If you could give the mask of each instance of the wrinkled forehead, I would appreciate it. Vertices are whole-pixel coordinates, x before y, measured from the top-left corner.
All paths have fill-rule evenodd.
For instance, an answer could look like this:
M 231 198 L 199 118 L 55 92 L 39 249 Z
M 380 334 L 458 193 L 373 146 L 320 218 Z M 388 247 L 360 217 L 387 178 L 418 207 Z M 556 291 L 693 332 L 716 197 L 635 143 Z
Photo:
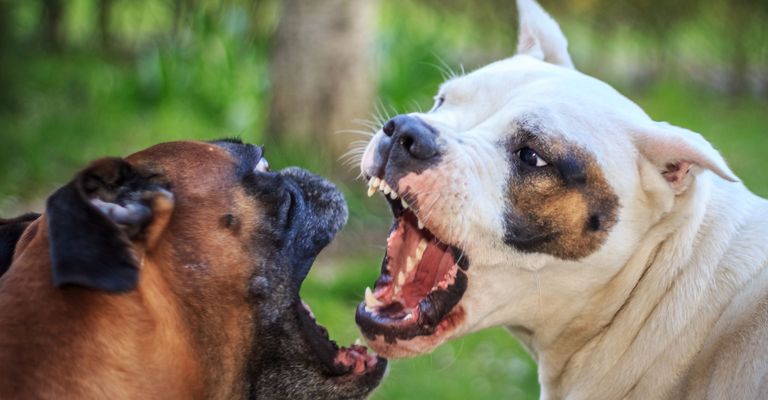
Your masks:
M 240 161 L 235 158 L 231 152 L 216 144 L 203 142 L 182 141 L 158 144 L 129 156 L 125 159 L 138 168 L 163 176 L 172 184 L 174 191 L 195 192 L 208 192 L 212 190 L 221 190 L 231 186 L 236 180 Z
M 440 89 L 439 96 L 446 98 L 446 103 L 458 106 L 449 109 L 467 116 L 458 118 L 474 119 L 467 127 L 480 125 L 486 122 L 490 124 L 508 123 L 519 118 L 545 120 L 553 131 L 578 140 L 588 133 L 624 121 L 636 119 L 648 119 L 647 115 L 635 104 L 607 84 L 575 70 L 546 63 L 525 55 L 519 55 L 492 63 L 468 74 L 445 82 Z
M 449 80 L 441 86 L 438 96 L 445 99 L 445 108 L 426 118 L 432 121 L 453 125 L 458 131 L 468 131 L 473 129 L 509 133 L 519 126 L 536 126 L 539 134 L 556 136 L 584 145 L 598 148 L 607 131 L 609 135 L 619 135 L 633 121 L 648 121 L 648 116 L 635 104 L 606 83 L 574 70 L 539 61 L 524 54 L 492 63 L 463 76 Z

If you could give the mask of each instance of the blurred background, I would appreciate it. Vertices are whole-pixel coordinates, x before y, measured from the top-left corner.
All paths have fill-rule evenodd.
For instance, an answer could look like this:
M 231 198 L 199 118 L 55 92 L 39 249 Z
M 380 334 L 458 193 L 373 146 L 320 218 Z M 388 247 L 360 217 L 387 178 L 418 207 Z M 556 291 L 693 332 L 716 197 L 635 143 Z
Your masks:
M 7 217 L 26 210 L 42 211 L 45 197 L 86 163 L 96 157 L 125 155 L 161 141 L 237 137 L 267 146 L 267 156 L 274 169 L 296 164 L 328 175 L 344 189 L 352 212 L 348 228 L 324 254 L 301 293 L 336 340 L 346 344 L 358 337 L 353 314 L 365 286 L 375 282 L 390 218 L 382 199 L 365 197 L 365 186 L 357 177 L 355 150 L 389 115 L 429 108 L 438 85 L 448 75 L 461 73 L 514 53 L 517 26 L 514 0 L 407 0 L 0 0 L 0 215 Z M 611 83 L 645 108 L 652 117 L 699 131 L 721 150 L 737 174 L 757 195 L 768 196 L 768 51 L 768 0 L 627 0 L 541 0 L 542 4 L 561 23 L 578 69 Z M 536 367 L 518 343 L 499 327 L 443 345 L 434 354 L 396 362 L 374 399 L 480 398 L 537 399 Z

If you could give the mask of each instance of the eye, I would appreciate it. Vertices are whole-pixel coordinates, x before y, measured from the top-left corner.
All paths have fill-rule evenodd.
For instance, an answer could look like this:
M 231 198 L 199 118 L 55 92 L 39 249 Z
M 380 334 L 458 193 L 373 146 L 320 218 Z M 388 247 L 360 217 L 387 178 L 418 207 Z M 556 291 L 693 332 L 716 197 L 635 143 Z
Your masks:
M 518 150 L 517 154 L 521 161 L 530 166 L 535 167 L 543 167 L 549 164 L 541 158 L 534 150 L 529 147 L 523 147 L 522 149 Z
M 444 95 L 440 95 L 435 97 L 435 103 L 433 107 L 430 111 L 433 112 L 437 110 L 443 104 L 445 100 L 445 96 Z

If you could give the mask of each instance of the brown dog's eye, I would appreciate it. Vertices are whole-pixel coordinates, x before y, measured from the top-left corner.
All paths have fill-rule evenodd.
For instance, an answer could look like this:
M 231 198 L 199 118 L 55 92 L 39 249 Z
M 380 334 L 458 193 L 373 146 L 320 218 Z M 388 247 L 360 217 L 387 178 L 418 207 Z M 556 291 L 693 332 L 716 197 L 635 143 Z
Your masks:
M 224 227 L 228 229 L 236 229 L 238 222 L 237 218 L 234 215 L 230 214 L 225 214 L 222 218 L 221 220 Z
M 549 164 L 541 158 L 534 150 L 528 147 L 524 147 L 517 152 L 518 157 L 526 164 L 533 167 L 543 167 Z

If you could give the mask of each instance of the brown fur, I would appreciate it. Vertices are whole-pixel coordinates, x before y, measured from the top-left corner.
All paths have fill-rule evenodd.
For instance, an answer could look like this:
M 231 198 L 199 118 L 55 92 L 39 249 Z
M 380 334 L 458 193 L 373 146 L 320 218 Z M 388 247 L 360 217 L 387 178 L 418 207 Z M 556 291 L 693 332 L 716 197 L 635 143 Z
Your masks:
M 536 147 L 551 164 L 534 170 L 520 164 L 512 176 L 508 188 L 508 195 L 511 205 L 510 225 L 533 237 L 540 237 L 545 239 L 524 250 L 550 254 L 563 259 L 580 259 L 597 250 L 607 238 L 609 230 L 616 222 L 619 204 L 617 197 L 603 175 L 601 170 L 594 157 L 587 151 L 577 146 L 558 143 Z M 567 162 L 569 167 L 579 169 L 578 181 L 568 181 L 557 168 Z
M 166 219 L 155 218 L 144 243 L 134 243 L 142 266 L 137 290 L 118 295 L 80 288 L 55 288 L 51 280 L 51 262 L 48 252 L 48 234 L 45 215 L 33 223 L 19 241 L 13 264 L 0 281 L 0 373 L 0 398 L 231 398 L 243 390 L 242 365 L 254 340 L 250 325 L 242 323 L 253 318 L 252 306 L 247 302 L 247 282 L 251 273 L 247 248 L 238 237 L 239 232 L 252 232 L 258 223 L 259 205 L 245 196 L 233 182 L 233 161 L 225 151 L 212 145 L 199 143 L 176 143 L 154 147 L 126 159 L 133 164 L 162 172 L 173 184 L 177 201 L 172 211 L 166 206 Z M 237 232 L 221 226 L 222 209 L 238 217 L 240 224 Z M 201 180 L 200 169 L 208 171 Z

